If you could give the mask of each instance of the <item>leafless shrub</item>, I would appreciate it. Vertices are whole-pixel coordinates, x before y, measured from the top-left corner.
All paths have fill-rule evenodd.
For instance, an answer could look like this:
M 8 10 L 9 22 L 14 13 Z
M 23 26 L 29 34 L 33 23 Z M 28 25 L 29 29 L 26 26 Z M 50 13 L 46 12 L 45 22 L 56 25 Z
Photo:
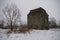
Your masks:
M 2 28 L 3 30 L 4 26 L 4 20 L 0 20 L 0 28 Z
M 31 33 L 29 31 L 31 30 L 27 28 L 29 27 L 22 27 L 20 28 L 19 29 L 20 33 L 27 33 L 25 32 Z
M 13 32 L 9 30 L 8 32 L 7 30 L 7 34 L 9 34 Z

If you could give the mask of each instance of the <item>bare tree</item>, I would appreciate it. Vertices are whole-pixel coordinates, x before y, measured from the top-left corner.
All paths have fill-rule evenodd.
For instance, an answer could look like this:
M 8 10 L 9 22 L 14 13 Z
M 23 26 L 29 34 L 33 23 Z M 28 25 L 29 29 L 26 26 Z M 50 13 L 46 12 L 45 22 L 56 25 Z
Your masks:
M 15 25 L 19 20 L 20 22 L 20 18 L 21 16 L 20 11 L 15 4 L 11 4 L 13 5 L 8 5 L 3 9 L 3 13 L 6 18 L 7 22 L 8 20 L 7 24 L 10 25 L 12 31 L 12 25 Z

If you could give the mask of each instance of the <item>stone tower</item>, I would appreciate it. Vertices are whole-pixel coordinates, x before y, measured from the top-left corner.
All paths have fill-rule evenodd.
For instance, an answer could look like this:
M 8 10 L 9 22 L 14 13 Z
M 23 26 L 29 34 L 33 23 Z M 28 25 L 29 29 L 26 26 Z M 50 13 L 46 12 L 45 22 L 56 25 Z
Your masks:
M 48 15 L 44 9 L 40 7 L 40 8 L 35 9 L 31 10 L 29 14 L 28 15 L 27 21 L 28 23 L 28 28 L 39 29 L 48 27 Z

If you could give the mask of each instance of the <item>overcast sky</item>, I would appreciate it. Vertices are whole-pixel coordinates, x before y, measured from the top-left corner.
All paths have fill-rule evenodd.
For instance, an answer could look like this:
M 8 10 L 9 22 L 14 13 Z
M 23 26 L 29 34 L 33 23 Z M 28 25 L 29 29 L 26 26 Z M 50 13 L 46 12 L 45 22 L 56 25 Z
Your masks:
M 45 9 L 46 10 L 48 15 L 50 16 L 48 17 L 54 17 L 58 22 L 60 19 L 60 0 L 0 0 L 0 19 L 5 19 L 3 18 L 2 17 L 3 14 L 2 9 L 4 9 L 4 8 L 8 3 L 10 6 L 11 2 L 12 4 L 16 4 L 18 8 L 19 8 L 21 12 L 21 17 L 22 15 L 21 19 L 23 22 L 27 22 L 27 14 L 28 14 L 30 10 L 41 7 Z

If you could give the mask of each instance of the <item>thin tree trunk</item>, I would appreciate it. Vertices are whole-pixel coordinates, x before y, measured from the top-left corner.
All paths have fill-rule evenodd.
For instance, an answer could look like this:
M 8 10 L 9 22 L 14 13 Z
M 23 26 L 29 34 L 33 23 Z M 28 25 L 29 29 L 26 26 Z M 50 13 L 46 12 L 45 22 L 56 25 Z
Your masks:
M 12 19 L 11 22 L 11 31 L 13 31 L 12 23 Z

